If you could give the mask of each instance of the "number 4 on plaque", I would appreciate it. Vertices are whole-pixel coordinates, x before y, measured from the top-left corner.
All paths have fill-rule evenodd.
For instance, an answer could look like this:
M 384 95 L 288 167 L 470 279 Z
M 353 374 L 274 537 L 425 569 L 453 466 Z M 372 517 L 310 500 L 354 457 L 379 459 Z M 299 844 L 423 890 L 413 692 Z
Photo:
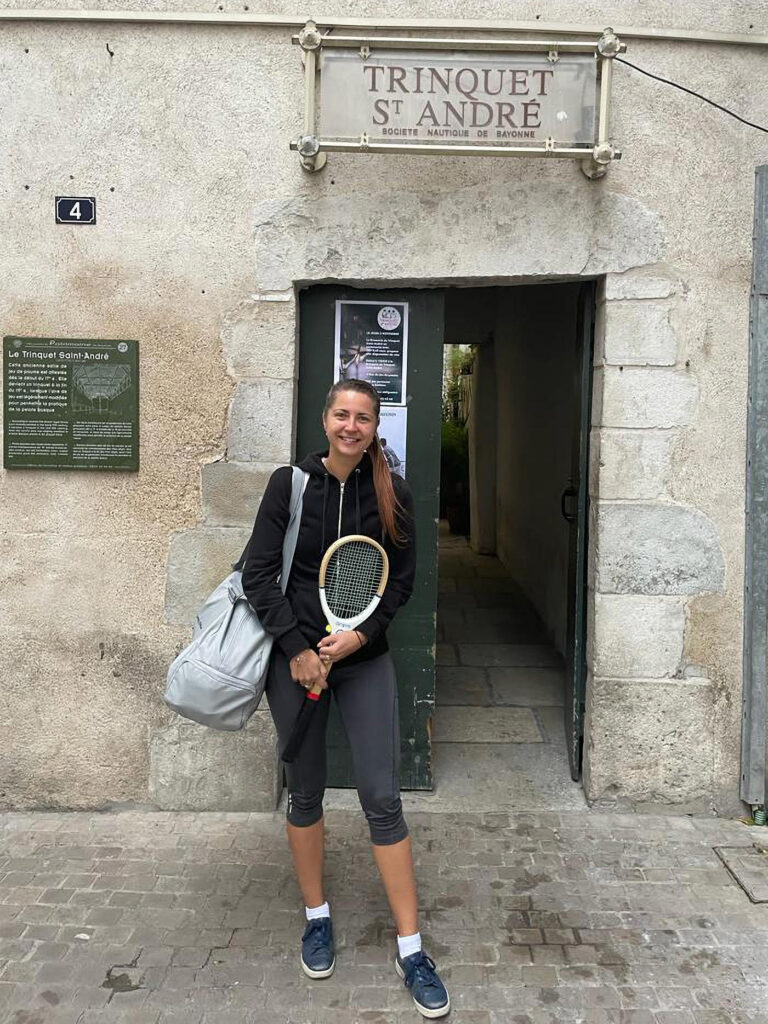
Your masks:
M 55 201 L 55 218 L 57 224 L 96 224 L 96 212 L 95 197 L 64 197 L 56 196 Z

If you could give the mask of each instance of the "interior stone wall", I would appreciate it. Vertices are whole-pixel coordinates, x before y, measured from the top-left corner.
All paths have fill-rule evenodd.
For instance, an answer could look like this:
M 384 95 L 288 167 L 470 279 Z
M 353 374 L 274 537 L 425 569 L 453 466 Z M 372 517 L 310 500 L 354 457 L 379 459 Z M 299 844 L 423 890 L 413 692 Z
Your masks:
M 498 445 L 496 462 L 497 526 L 497 554 L 535 606 L 555 648 L 564 656 L 566 650 L 568 597 L 569 525 L 562 516 L 560 498 L 571 477 L 574 406 L 578 393 L 573 380 L 577 371 L 578 287 L 570 284 L 506 289 L 499 305 L 495 335 L 497 432 L 502 443 Z

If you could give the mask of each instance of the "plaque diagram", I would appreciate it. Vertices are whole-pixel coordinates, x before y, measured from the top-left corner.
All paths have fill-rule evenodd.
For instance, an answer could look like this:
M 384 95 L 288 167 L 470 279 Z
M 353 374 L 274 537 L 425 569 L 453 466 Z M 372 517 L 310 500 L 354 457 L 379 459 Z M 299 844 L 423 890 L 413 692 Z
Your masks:
M 132 387 L 132 371 L 130 366 L 120 365 L 112 366 L 78 366 L 74 368 L 72 380 L 73 386 L 72 404 L 73 410 L 79 413 L 96 413 L 107 416 L 111 415 L 124 416 L 124 411 L 116 400 Z

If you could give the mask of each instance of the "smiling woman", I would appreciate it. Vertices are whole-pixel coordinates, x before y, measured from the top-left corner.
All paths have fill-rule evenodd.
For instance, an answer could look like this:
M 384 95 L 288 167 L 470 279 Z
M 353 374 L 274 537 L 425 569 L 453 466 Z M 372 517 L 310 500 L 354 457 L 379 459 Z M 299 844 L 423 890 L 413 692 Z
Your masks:
M 310 978 L 327 978 L 335 968 L 333 932 L 323 881 L 323 798 L 326 782 L 326 733 L 331 693 L 344 724 L 354 764 L 356 786 L 369 827 L 374 854 L 399 934 L 395 966 L 421 1012 L 430 1017 L 444 1016 L 451 1005 L 433 962 L 421 949 L 411 843 L 400 797 L 400 732 L 397 682 L 385 629 L 413 591 L 415 563 L 413 501 L 406 481 L 392 475 L 377 435 L 381 399 L 372 384 L 356 379 L 337 382 L 325 398 L 322 419 L 329 450 L 311 454 L 299 464 L 307 477 L 294 562 L 284 594 L 278 583 L 290 498 L 291 468 L 283 467 L 272 475 L 259 509 L 243 572 L 243 590 L 267 631 L 275 637 L 265 691 L 275 725 L 288 788 L 287 833 L 308 919 L 301 950 L 301 967 Z M 390 571 L 379 600 L 361 622 L 344 622 L 330 635 L 319 592 L 320 572 L 326 551 L 348 534 L 382 543 Z M 294 733 L 298 718 L 306 728 L 299 743 Z

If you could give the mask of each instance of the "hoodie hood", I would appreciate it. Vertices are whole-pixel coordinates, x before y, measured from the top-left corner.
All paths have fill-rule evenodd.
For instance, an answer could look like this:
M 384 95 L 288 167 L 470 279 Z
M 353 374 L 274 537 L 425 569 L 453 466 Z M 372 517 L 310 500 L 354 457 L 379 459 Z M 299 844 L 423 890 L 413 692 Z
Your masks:
M 325 450 L 309 454 L 301 461 L 297 463 L 302 470 L 316 476 L 320 476 L 329 475 L 321 459 L 327 458 L 329 452 L 327 448 Z M 350 475 L 350 480 L 356 472 L 362 476 L 373 476 L 373 470 L 372 462 L 369 454 L 365 452 L 360 462 L 356 468 Z

